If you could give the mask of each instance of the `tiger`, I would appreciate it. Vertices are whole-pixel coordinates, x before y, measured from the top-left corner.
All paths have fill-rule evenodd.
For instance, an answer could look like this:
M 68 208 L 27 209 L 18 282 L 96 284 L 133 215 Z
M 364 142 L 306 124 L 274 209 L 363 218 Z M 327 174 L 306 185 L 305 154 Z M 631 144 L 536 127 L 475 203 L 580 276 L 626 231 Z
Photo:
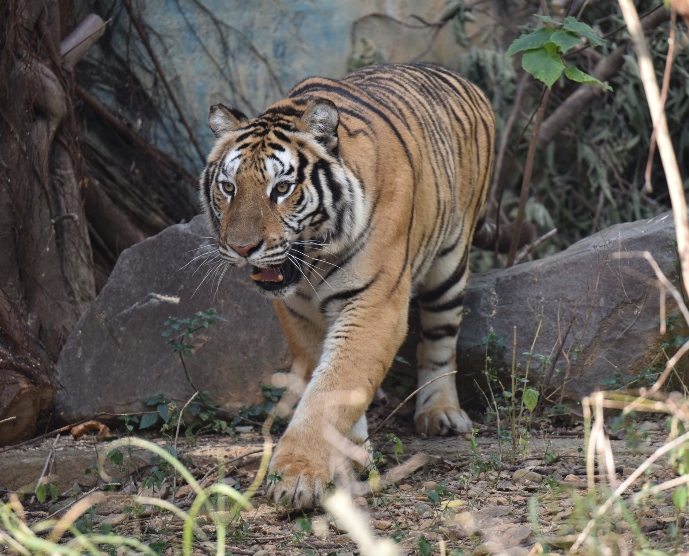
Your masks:
M 208 123 L 216 139 L 199 182 L 202 210 L 218 241 L 218 254 L 228 266 L 251 266 L 250 277 L 265 296 L 271 298 L 293 358 L 291 372 L 306 384 L 289 424 L 272 455 L 269 470 L 282 478 L 269 486 L 268 496 L 295 509 L 320 506 L 335 473 L 338 445 L 330 437 L 337 434 L 359 445 L 368 439 L 366 411 L 407 334 L 410 300 L 418 300 L 421 328 L 417 352 L 419 386 L 430 383 L 417 394 L 414 419 L 417 430 L 425 436 L 470 433 L 473 424 L 459 403 L 455 380 L 457 342 L 469 272 L 469 255 L 475 230 L 484 234 L 486 197 L 492 173 L 495 127 L 492 106 L 479 88 L 446 67 L 427 63 L 369 65 L 338 80 L 313 76 L 297 84 L 286 96 L 252 120 L 236 109 L 217 104 L 210 108 Z

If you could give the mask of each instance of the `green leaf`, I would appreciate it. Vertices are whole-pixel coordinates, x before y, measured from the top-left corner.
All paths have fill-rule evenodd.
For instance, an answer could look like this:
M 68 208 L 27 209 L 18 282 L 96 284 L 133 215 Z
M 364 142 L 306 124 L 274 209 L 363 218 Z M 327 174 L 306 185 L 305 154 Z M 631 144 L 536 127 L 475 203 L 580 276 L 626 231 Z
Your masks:
M 530 50 L 524 53 L 522 60 L 522 65 L 525 70 L 537 79 L 543 82 L 550 88 L 560 76 L 565 67 L 557 53 L 550 53 L 544 48 L 539 48 L 534 50 Z
M 576 34 L 569 31 L 564 30 L 560 30 L 555 32 L 551 36 L 550 41 L 560 47 L 561 51 L 565 52 L 571 48 L 578 45 L 581 41 L 580 37 Z
M 52 484 L 50 484 L 49 487 L 50 487 L 50 491 L 51 497 L 53 501 L 56 501 L 58 497 L 58 489 L 56 485 Z
M 426 492 L 426 493 L 430 502 L 437 504 L 440 500 L 440 498 L 438 494 L 438 493 L 433 490 L 430 490 Z
M 675 506 L 678 511 L 682 511 L 686 505 L 689 498 L 689 485 L 683 485 L 675 490 L 673 494 L 673 502 Z
M 40 485 L 36 488 L 35 493 L 36 497 L 40 503 L 45 501 L 47 493 L 45 485 Z
M 562 26 L 562 22 L 559 22 L 555 20 L 551 17 L 549 16 L 545 16 L 537 14 L 533 14 L 542 21 L 546 23 L 558 26 Z
M 166 424 L 169 421 L 170 417 L 169 405 L 167 404 L 159 404 L 156 409 Z
M 576 20 L 576 18 L 569 16 L 563 21 L 563 29 L 575 33 L 579 36 L 587 39 L 592 46 L 599 46 L 605 44 L 605 40 L 601 39 L 591 27 L 587 24 Z
M 524 404 L 530 411 L 534 410 L 538 402 L 539 395 L 538 391 L 531 388 L 527 388 L 524 392 L 523 397 Z
M 307 517 L 303 518 L 298 518 L 296 521 L 296 525 L 299 530 L 305 533 L 310 533 L 312 529 L 312 525 L 311 520 Z
M 139 428 L 141 429 L 145 429 L 153 425 L 157 422 L 159 417 L 157 413 L 149 413 L 142 416 Z
M 602 82 L 594 77 L 583 72 L 574 66 L 568 66 L 565 70 L 566 77 L 573 81 L 586 84 L 596 84 L 604 87 L 611 92 L 613 89 L 608 85 Z
M 423 556 L 429 556 L 431 552 L 431 545 L 426 539 L 424 535 L 422 535 L 419 540 L 418 543 L 419 549 L 419 553 Z
M 399 438 L 396 438 L 396 440 L 394 448 L 394 455 L 396 456 L 402 454 L 404 454 L 404 448 L 402 442 Z
M 108 460 L 113 464 L 120 467 L 123 463 L 123 454 L 119 449 L 115 448 L 108 453 Z
M 507 52 L 507 56 L 511 56 L 522 51 L 536 49 L 541 47 L 550 42 L 550 38 L 554 31 L 552 28 L 542 28 L 528 34 L 522 35 L 512 43 Z

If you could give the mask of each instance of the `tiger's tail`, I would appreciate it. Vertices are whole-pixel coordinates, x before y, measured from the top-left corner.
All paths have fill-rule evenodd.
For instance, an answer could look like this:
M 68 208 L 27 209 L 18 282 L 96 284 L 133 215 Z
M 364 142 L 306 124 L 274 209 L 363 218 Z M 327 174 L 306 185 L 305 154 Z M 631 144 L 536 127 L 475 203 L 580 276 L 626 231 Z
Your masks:
M 516 232 L 516 228 L 513 223 L 507 224 L 501 224 L 499 228 L 495 223 L 490 223 L 484 221 L 482 225 L 478 226 L 473 237 L 472 245 L 481 249 L 488 250 L 495 250 L 497 243 L 497 249 L 499 253 L 508 253 L 510 249 L 513 237 Z M 536 233 L 536 229 L 534 225 L 524 220 L 520 233 L 518 244 L 518 249 L 530 243 L 534 240 Z

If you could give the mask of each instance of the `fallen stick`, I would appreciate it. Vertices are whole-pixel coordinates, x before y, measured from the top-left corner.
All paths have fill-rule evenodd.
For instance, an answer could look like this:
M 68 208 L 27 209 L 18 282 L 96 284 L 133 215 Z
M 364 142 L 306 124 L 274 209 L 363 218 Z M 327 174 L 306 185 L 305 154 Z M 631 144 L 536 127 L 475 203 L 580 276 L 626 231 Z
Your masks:
M 388 471 L 381 477 L 379 485 L 375 491 L 379 491 L 399 482 L 427 464 L 429 460 L 428 456 L 423 453 L 417 453 L 403 463 Z M 371 492 L 371 487 L 370 482 L 355 482 L 351 488 L 351 492 L 354 497 L 362 496 Z
M 531 251 L 539 246 L 557 233 L 557 228 L 555 228 L 550 231 L 526 246 L 521 250 L 515 258 L 514 264 L 516 265 L 528 255 Z

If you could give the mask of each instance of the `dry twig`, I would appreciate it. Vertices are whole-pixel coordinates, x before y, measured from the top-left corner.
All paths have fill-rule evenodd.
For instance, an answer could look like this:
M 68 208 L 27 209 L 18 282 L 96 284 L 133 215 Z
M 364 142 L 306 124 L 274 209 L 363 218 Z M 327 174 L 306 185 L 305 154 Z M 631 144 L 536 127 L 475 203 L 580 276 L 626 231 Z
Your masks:
M 671 12 L 670 35 L 668 41 L 668 51 L 660 101 L 660 112 L 664 111 L 668 93 L 676 40 L 675 41 L 676 29 L 676 12 L 673 8 Z M 645 181 L 646 191 L 650 193 L 653 191 L 651 180 L 651 175 L 652 165 L 656 147 L 657 128 L 654 124 L 653 132 L 651 137 L 645 175 Z
M 515 265 L 522 261 L 528 254 L 557 233 L 557 228 L 554 228 L 539 238 L 524 247 L 515 258 L 514 263 Z

